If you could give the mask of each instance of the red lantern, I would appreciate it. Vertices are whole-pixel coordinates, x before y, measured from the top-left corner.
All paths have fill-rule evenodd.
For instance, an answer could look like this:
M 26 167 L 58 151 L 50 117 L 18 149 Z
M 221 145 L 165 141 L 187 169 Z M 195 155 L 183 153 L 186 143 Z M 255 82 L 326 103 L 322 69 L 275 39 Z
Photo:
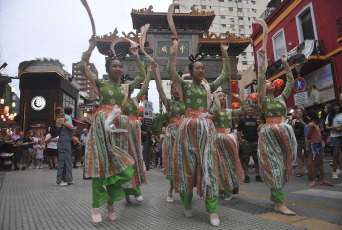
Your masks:
M 232 108 L 234 109 L 238 109 L 239 107 L 239 103 L 235 102 L 233 103 L 232 104 Z
M 252 93 L 251 95 L 250 93 L 250 98 L 253 100 L 257 100 L 258 96 L 258 94 L 256 93 Z
M 139 108 L 139 113 L 143 113 L 144 109 L 141 105 Z
M 141 121 L 142 121 L 143 118 L 142 117 L 138 117 L 138 120 Z
M 282 86 L 284 85 L 284 81 L 282 79 L 278 79 L 273 82 L 273 83 L 276 88 L 277 86 L 278 91 L 281 87 Z

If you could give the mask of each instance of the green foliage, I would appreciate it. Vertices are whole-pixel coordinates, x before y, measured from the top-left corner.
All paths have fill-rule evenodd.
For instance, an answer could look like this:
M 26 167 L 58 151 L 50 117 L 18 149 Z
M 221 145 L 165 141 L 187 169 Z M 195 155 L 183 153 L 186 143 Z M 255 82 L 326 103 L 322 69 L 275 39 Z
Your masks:
M 168 124 L 169 126 L 169 122 L 171 118 L 172 117 L 168 114 L 170 113 L 162 113 L 164 114 L 156 113 L 158 114 L 154 114 L 153 121 L 153 126 L 152 126 L 154 131 L 158 131 L 161 132 L 162 127 L 165 126 L 165 128 Z

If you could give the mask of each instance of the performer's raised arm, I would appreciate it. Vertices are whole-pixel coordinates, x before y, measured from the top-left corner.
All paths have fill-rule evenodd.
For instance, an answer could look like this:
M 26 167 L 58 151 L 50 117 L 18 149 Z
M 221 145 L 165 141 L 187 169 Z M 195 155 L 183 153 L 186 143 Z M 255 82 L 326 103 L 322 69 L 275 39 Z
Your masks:
M 150 77 L 152 70 L 153 72 L 153 67 L 151 66 L 149 66 L 147 70 L 147 75 L 145 80 L 141 88 L 136 97 L 138 101 L 139 102 L 146 93 L 147 89 L 148 90 L 150 79 L 151 81 L 151 75 Z
M 259 65 L 258 74 L 258 82 L 257 80 L 258 87 L 257 91 L 258 95 L 258 104 L 261 109 L 261 107 L 263 102 L 266 94 L 266 86 L 265 69 L 265 52 L 263 51 L 258 51 L 260 59 L 261 60 Z
M 230 61 L 228 57 L 228 52 L 229 44 L 224 44 L 222 41 L 221 46 L 222 55 L 223 63 L 223 67 L 221 75 L 217 78 L 214 82 L 210 83 L 210 86 L 211 92 L 217 91 L 215 90 L 222 85 L 225 81 L 229 79 L 230 75 Z
M 82 58 L 80 62 L 79 63 L 78 68 L 81 72 L 89 81 L 91 86 L 95 91 L 97 94 L 98 95 L 99 95 L 98 88 L 96 83 L 98 80 L 98 76 L 95 75 L 97 74 L 92 73 L 90 69 L 88 67 L 90 57 L 96 45 L 96 42 L 94 34 L 89 41 L 89 47 L 87 51 L 82 54 Z
M 145 66 L 143 61 L 140 60 L 138 53 L 138 47 L 130 47 L 130 51 L 132 54 L 136 62 L 138 68 L 138 72 L 139 72 L 138 76 L 134 78 L 134 79 L 129 85 L 129 89 L 130 91 L 133 90 L 138 87 L 141 82 L 146 78 Z
M 282 93 L 281 95 L 282 95 L 285 101 L 287 100 L 291 93 L 294 81 L 294 78 L 291 70 L 287 62 L 288 57 L 286 56 L 288 55 L 281 55 L 281 61 L 284 67 L 286 76 L 286 83 L 285 88 Z

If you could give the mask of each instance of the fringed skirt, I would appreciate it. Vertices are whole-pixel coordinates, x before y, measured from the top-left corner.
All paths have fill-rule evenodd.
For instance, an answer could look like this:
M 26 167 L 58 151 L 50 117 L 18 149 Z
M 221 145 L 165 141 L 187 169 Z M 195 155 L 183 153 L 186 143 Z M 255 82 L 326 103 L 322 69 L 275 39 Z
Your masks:
M 221 190 L 218 172 L 218 156 L 216 148 L 216 131 L 212 121 L 204 118 L 185 118 L 180 125 L 176 136 L 174 148 L 174 181 L 175 191 L 185 196 L 192 195 L 194 187 L 197 187 L 197 194 L 205 197 L 208 199 L 218 197 L 219 190 Z
M 92 123 L 88 137 L 85 154 L 85 163 L 84 176 L 87 178 L 108 178 L 124 171 L 130 166 L 134 164 L 134 160 L 124 148 L 120 147 L 118 140 L 120 140 L 124 143 L 128 136 L 126 132 L 115 133 L 106 129 L 106 122 L 107 118 L 115 106 L 109 105 L 103 105 L 93 116 Z M 127 116 L 122 115 L 118 115 L 111 124 L 115 125 L 115 127 L 120 127 L 125 130 L 129 130 L 130 122 Z
M 134 175 L 131 181 L 123 186 L 125 188 L 130 188 L 134 189 L 138 188 L 142 184 L 147 184 L 146 174 L 146 170 L 145 165 L 143 159 L 141 145 L 141 122 L 135 119 L 130 119 L 129 123 L 128 130 L 125 137 L 118 135 L 116 137 L 118 146 L 126 150 L 129 154 L 134 160 L 134 164 L 133 167 L 134 171 Z M 117 126 L 119 129 L 124 127 Z
M 224 189 L 232 190 L 234 188 L 239 187 L 242 182 L 243 176 L 243 171 L 240 160 L 238 154 L 238 148 L 237 135 L 230 133 L 226 133 L 220 130 L 217 130 L 217 148 L 219 156 L 219 173 L 221 182 Z
M 173 176 L 173 160 L 174 146 L 175 140 L 177 133 L 178 128 L 181 123 L 183 119 L 184 118 L 179 117 L 175 117 L 170 120 L 170 124 L 166 128 L 165 140 L 164 140 L 162 148 L 162 152 L 163 156 L 162 157 L 164 170 L 164 174 L 169 176 Z
M 297 144 L 293 129 L 290 125 L 283 123 L 279 124 L 267 124 L 262 127 L 260 131 L 258 145 L 258 155 L 259 167 L 262 174 L 264 180 L 268 186 L 272 189 L 282 189 L 286 182 L 293 179 L 292 161 L 295 161 L 296 157 L 297 149 Z

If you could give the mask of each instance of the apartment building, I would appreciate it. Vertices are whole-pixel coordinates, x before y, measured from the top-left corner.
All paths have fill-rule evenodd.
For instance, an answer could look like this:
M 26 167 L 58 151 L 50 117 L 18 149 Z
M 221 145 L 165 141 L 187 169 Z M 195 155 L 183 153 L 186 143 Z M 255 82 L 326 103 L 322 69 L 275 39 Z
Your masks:
M 85 92 L 88 100 L 92 101 L 98 98 L 93 88 L 91 87 L 90 82 L 85 76 L 84 77 L 79 69 L 78 71 L 78 63 L 73 63 L 72 66 L 72 74 L 74 77 L 74 79 L 78 82 L 80 86 L 79 91 L 81 92 Z M 88 67 L 91 71 L 93 73 L 97 75 L 98 77 L 98 72 L 94 64 L 93 63 L 89 63 Z
M 196 10 L 203 11 L 214 11 L 216 16 L 210 27 L 209 32 L 213 32 L 218 34 L 222 33 L 222 37 L 227 37 L 226 33 L 227 31 L 240 37 L 250 37 L 252 33 L 252 22 L 255 18 L 259 18 L 261 14 L 265 11 L 268 0 L 187 0 L 183 2 L 185 2 L 189 8 L 178 7 L 178 5 L 175 10 L 176 13 L 183 13 L 191 11 L 190 7 L 194 6 Z M 254 57 L 253 48 L 251 44 L 244 52 L 238 56 L 239 60 L 237 68 L 240 73 L 247 69 L 249 67 L 254 65 Z

